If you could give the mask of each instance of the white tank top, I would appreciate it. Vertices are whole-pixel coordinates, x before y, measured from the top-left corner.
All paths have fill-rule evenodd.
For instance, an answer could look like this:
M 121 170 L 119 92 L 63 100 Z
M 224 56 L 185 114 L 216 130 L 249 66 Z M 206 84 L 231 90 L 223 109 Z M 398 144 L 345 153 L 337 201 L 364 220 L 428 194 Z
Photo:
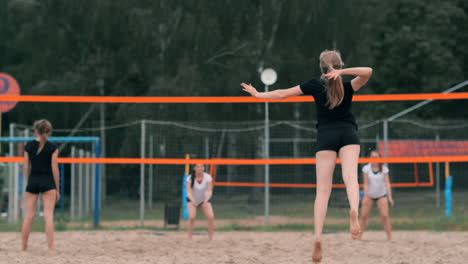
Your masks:
M 193 184 L 192 191 L 192 195 L 195 200 L 196 204 L 198 205 L 205 201 L 206 195 L 208 191 L 208 184 L 212 182 L 212 178 L 208 173 L 204 173 L 204 175 L 201 183 L 200 183 L 195 179 L 195 183 Z M 187 184 L 191 184 L 191 176 L 190 174 L 188 178 L 187 176 Z
M 384 175 L 390 172 L 387 166 L 383 165 L 382 167 L 382 171 L 380 172 L 374 172 L 372 169 L 372 165 L 369 163 L 362 168 L 362 172 L 367 174 L 368 176 L 368 191 L 367 195 L 372 198 L 378 198 L 383 196 L 387 194 L 385 180 Z

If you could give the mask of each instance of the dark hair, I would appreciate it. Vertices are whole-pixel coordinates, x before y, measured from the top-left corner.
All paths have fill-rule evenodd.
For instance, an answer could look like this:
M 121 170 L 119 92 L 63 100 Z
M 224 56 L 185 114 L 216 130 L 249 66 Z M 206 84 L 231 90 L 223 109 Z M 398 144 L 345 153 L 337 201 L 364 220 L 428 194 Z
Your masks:
M 193 188 L 196 175 L 195 166 L 192 168 L 191 181 L 191 188 Z
M 381 163 L 377 163 L 378 165 L 378 170 L 379 168 L 378 172 L 382 172 L 383 170 L 383 164 Z M 376 153 L 380 156 L 378 157 L 381 157 L 380 152 L 379 152 L 376 150 L 372 150 L 370 153 L 370 157 L 372 154 L 372 153 Z
M 191 187 L 193 187 L 195 180 L 196 176 L 196 172 L 195 167 L 196 169 L 197 165 L 201 165 L 204 166 L 204 164 L 203 164 L 199 163 L 201 164 L 196 164 L 192 167 L 191 182 Z

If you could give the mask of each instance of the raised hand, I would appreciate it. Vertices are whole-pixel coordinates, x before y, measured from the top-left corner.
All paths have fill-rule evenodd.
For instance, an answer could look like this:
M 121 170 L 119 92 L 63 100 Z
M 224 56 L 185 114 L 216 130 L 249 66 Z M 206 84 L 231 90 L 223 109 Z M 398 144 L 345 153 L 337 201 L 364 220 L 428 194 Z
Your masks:
M 250 84 L 241 83 L 242 88 L 243 86 L 243 91 L 244 91 L 250 94 L 255 97 L 257 96 L 258 92 L 254 87 Z
M 331 67 L 331 71 L 328 73 L 323 75 L 326 77 L 330 80 L 332 79 L 335 80 L 342 74 L 341 70 L 336 70 L 332 68 Z

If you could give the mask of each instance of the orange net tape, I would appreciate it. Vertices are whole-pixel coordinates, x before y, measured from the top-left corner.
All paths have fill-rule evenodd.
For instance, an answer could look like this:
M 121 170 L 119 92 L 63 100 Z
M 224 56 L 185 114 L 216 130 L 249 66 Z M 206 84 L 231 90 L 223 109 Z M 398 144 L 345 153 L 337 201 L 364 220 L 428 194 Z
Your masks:
M 260 99 L 250 96 L 228 97 L 142 97 L 120 96 L 60 96 L 38 95 L 0 95 L 0 101 L 35 102 L 65 102 L 88 103 L 249 103 L 272 102 L 282 103 L 295 102 L 314 102 L 313 96 L 303 96 L 293 97 L 282 100 Z M 430 99 L 437 100 L 468 99 L 468 92 L 461 92 L 459 93 L 446 93 L 448 94 L 434 93 L 404 94 L 365 95 L 357 95 L 353 97 L 353 101 L 401 101 L 424 100 Z
M 282 165 L 307 164 L 316 164 L 316 158 L 280 159 L 229 159 L 225 158 L 209 159 L 182 159 L 160 158 L 58 158 L 59 163 L 94 163 L 117 164 L 171 164 L 175 165 L 180 164 L 205 164 L 209 165 L 213 164 L 218 165 Z M 380 163 L 419 163 L 442 162 L 468 162 L 468 155 L 464 156 L 442 156 L 420 157 L 402 157 L 380 158 L 360 158 L 358 163 L 367 163 L 371 162 Z M 0 157 L 0 162 L 23 162 L 24 158 L 22 157 Z M 340 163 L 339 158 L 336 163 Z

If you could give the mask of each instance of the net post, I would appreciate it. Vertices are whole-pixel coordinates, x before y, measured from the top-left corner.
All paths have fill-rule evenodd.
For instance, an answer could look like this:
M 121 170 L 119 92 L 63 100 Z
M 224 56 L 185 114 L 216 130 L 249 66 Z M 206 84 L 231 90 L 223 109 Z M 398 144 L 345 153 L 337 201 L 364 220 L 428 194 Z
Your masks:
M 145 190 L 144 186 L 145 180 L 145 166 L 142 162 L 140 165 L 140 226 L 142 227 L 144 226 L 145 206 Z M 141 120 L 141 137 L 140 154 L 141 158 L 145 158 L 145 153 L 146 131 L 146 127 L 145 120 Z
M 445 162 L 445 176 L 446 180 L 445 187 L 446 209 L 445 212 L 447 217 L 451 217 L 452 215 L 452 190 L 453 178 L 450 174 L 450 164 L 449 162 Z
M 388 119 L 384 119 L 386 120 L 383 120 L 383 131 L 384 149 L 384 157 L 388 157 Z
M 19 195 L 20 189 L 19 167 L 19 163 L 14 163 L 14 167 L 13 165 L 14 171 L 14 176 L 13 174 L 14 180 L 14 189 L 13 212 L 13 220 L 16 222 L 18 220 L 19 214 L 19 209 L 20 205 L 19 201 L 20 197 Z
M 98 228 L 100 224 L 100 215 L 101 191 L 101 183 L 100 185 L 101 179 L 101 170 L 100 163 L 96 163 L 95 168 L 95 185 L 94 206 L 94 228 Z M 97 159 L 101 156 L 101 146 L 99 138 L 98 138 L 94 141 L 95 147 L 95 155 Z
M 153 196 L 154 186 L 153 188 L 154 182 L 153 176 L 154 172 L 154 164 L 149 164 L 149 177 L 148 182 L 149 180 L 148 197 L 148 205 L 150 209 L 153 209 Z M 154 140 L 153 136 L 150 136 L 149 141 L 150 141 L 149 148 L 149 154 L 150 158 L 154 158 L 154 152 L 153 148 Z
M 14 221 L 13 220 L 13 200 L 14 184 L 13 179 L 14 181 L 13 172 L 13 164 L 9 162 L 8 166 L 8 170 L 9 174 L 8 181 L 9 190 L 8 195 L 8 221 L 11 225 Z M 14 130 L 15 124 L 11 123 L 9 127 L 9 133 L 10 138 L 14 138 Z M 14 156 L 13 151 L 14 147 L 12 141 L 10 141 L 9 146 L 9 156 L 12 157 Z
M 265 213 L 264 211 L 265 217 L 265 225 L 270 225 L 270 185 L 269 187 L 270 181 L 270 168 L 268 164 L 266 164 L 265 167 Z M 265 143 L 264 152 L 264 158 L 269 160 L 270 156 L 269 145 L 270 141 L 269 120 L 269 107 L 268 102 L 265 102 L 265 125 L 264 132 L 265 140 L 264 145 Z M 265 92 L 268 92 L 268 85 L 265 85 Z
M 186 180 L 187 182 L 187 177 L 189 177 L 190 164 L 186 162 L 185 167 L 185 172 L 183 177 L 182 186 L 182 201 L 183 217 L 186 222 L 189 218 L 188 206 L 187 201 L 187 196 L 188 198 L 187 191 L 187 187 Z M 188 154 L 186 154 L 186 160 L 188 160 L 190 159 L 190 155 Z
M 64 199 L 64 195 L 65 177 L 65 172 L 64 174 L 65 169 L 65 165 L 66 164 L 62 163 L 60 165 L 60 184 L 59 182 L 60 188 L 60 205 L 62 217 L 63 219 L 65 211 Z
M 76 172 L 75 163 L 71 163 L 70 166 L 71 173 L 70 188 L 70 217 L 73 222 L 75 219 L 75 200 L 76 192 L 75 188 L 76 188 L 75 184 L 76 182 L 76 178 L 75 174 Z M 75 146 L 72 146 L 71 149 L 71 157 L 75 159 L 75 155 L 76 151 Z
M 186 175 L 190 174 L 190 164 L 188 161 L 185 165 L 185 173 Z M 190 159 L 190 154 L 186 154 L 186 157 L 185 157 L 187 161 Z
M 90 174 L 91 165 L 90 163 L 86 163 L 85 166 L 84 180 L 85 184 L 84 189 L 85 194 L 84 201 L 84 209 L 85 215 L 87 218 L 90 214 L 90 178 L 91 172 Z M 91 156 L 89 151 L 86 151 L 85 153 L 85 157 L 88 158 L 92 157 Z
M 440 163 L 438 162 L 435 164 L 436 168 L 436 183 L 435 181 L 436 187 L 436 207 L 439 208 L 440 206 Z M 438 133 L 436 136 L 436 141 L 440 141 L 440 138 Z
M 79 163 L 78 168 L 78 219 L 81 220 L 83 219 L 83 173 L 84 165 L 83 163 Z M 80 148 L 78 154 L 79 158 L 83 158 L 84 156 L 84 150 Z

